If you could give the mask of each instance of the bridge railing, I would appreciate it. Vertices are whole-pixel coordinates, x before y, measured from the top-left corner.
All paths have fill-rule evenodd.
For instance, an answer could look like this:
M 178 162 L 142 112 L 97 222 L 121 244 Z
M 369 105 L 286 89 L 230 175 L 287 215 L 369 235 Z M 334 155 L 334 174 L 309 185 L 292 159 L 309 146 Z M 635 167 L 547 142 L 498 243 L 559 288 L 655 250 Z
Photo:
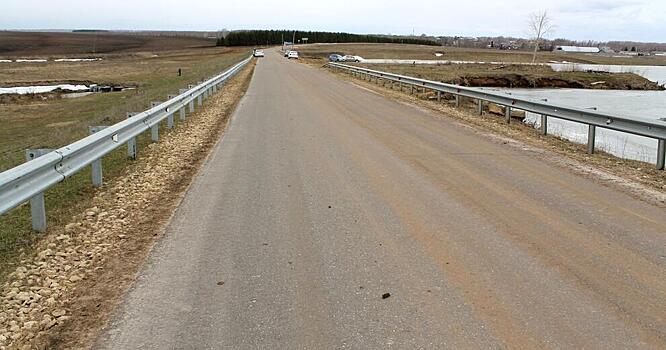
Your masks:
M 33 229 L 43 232 L 46 228 L 46 216 L 43 192 L 73 175 L 85 167 L 92 164 L 93 168 L 93 185 L 101 187 L 102 177 L 101 159 L 104 155 L 126 144 L 129 157 L 136 157 L 136 137 L 150 128 L 153 142 L 158 140 L 159 123 L 167 118 L 169 128 L 173 127 L 173 116 L 178 112 L 182 121 L 185 117 L 185 111 L 187 106 L 192 113 L 196 102 L 201 107 L 203 100 L 225 83 L 248 63 L 253 57 L 249 57 L 221 73 L 205 81 L 181 90 L 179 95 L 173 96 L 165 102 L 153 102 L 151 108 L 142 112 L 129 114 L 127 119 L 110 126 L 101 126 L 91 127 L 91 135 L 66 146 L 53 150 L 48 149 L 26 150 L 27 162 L 0 173 L 0 215 L 30 200 Z
M 461 96 L 477 100 L 479 115 L 483 110 L 483 103 L 488 102 L 504 106 L 507 123 L 511 122 L 511 109 L 527 111 L 541 115 L 541 132 L 546 135 L 548 116 L 588 125 L 588 153 L 594 153 L 595 143 L 596 127 L 599 127 L 651 138 L 658 140 L 656 168 L 661 170 L 665 168 L 666 146 L 666 121 L 643 118 L 631 118 L 585 109 L 576 108 L 549 103 L 545 101 L 538 101 L 513 97 L 505 93 L 489 91 L 476 88 L 455 85 L 401 75 L 344 64 L 329 62 L 328 67 L 345 71 L 365 79 L 387 82 L 405 84 L 412 87 L 434 90 L 440 100 L 442 93 L 448 93 L 455 96 L 457 106 Z

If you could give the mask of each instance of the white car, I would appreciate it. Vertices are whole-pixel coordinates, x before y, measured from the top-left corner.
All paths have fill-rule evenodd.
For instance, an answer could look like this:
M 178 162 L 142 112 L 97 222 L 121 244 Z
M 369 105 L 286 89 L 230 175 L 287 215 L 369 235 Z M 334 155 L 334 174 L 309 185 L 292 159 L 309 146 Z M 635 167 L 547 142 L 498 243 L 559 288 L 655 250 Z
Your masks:
M 296 51 L 289 51 L 287 57 L 289 59 L 298 59 L 299 57 L 298 52 Z
M 256 57 L 265 57 L 263 50 L 255 49 L 257 50 L 254 50 L 253 56 Z
M 345 62 L 360 62 L 362 59 L 362 57 L 353 55 L 346 55 L 342 57 L 342 61 Z

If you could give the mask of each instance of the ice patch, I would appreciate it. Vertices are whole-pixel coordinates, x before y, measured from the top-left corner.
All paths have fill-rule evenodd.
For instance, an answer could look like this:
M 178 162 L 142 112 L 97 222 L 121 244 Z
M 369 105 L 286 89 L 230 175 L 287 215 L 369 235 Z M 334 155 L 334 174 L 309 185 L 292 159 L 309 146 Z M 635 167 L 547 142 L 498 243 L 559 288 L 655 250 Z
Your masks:
M 57 89 L 72 91 L 85 91 L 89 89 L 89 87 L 82 85 L 60 84 L 62 85 L 38 86 L 15 87 L 5 88 L 0 88 L 0 94 L 34 94 L 51 92 Z

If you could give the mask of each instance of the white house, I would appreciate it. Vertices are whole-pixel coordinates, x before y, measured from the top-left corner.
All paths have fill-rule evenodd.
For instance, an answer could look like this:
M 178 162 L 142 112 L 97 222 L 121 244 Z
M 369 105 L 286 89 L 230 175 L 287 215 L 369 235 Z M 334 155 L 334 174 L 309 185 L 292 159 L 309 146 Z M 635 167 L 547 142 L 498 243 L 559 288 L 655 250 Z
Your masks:
M 597 47 L 589 47 L 569 46 L 556 46 L 553 51 L 571 52 L 588 53 L 599 53 L 601 50 Z

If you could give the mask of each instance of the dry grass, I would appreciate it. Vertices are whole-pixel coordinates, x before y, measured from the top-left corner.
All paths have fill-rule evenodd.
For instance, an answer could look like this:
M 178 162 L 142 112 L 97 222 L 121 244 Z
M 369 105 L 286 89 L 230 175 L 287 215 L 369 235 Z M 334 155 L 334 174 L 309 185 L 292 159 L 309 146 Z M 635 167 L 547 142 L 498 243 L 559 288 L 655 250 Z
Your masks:
M 324 58 L 333 53 L 341 53 L 361 56 L 365 58 L 388 59 L 432 59 L 493 62 L 517 62 L 526 63 L 532 61 L 532 53 L 525 51 L 505 51 L 493 49 L 482 49 L 447 47 L 439 47 L 416 45 L 386 44 L 313 44 L 311 45 L 301 45 L 297 49 L 303 57 L 316 58 Z M 625 57 L 619 58 L 596 55 L 590 55 L 575 53 L 540 52 L 537 57 L 537 62 L 546 63 L 550 61 L 564 61 L 580 63 L 596 64 L 643 65 L 666 65 L 666 57 Z M 439 58 L 435 56 L 435 52 L 441 52 L 445 54 Z

